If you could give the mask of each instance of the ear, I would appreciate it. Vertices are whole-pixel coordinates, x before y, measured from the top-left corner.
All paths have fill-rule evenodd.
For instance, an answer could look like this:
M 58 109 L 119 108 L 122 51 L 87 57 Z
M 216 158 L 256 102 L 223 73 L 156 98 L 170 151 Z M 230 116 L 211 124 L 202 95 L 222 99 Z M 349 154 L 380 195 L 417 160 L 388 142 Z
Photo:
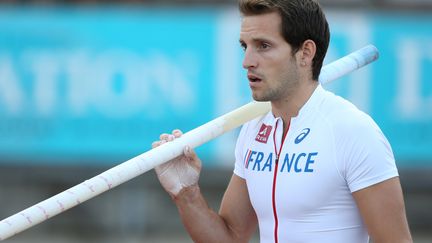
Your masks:
M 299 65 L 303 67 L 308 66 L 312 66 L 312 61 L 315 55 L 316 51 L 316 46 L 315 42 L 309 39 L 305 41 L 304 41 L 302 45 L 297 53 L 297 59 L 299 63 Z

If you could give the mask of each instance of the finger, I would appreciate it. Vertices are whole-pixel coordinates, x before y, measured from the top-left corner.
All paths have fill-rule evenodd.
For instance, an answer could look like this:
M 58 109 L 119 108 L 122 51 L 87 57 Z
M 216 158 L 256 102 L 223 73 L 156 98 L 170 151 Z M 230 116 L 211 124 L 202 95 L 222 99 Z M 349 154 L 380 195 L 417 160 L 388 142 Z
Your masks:
M 163 140 L 167 141 L 168 137 L 170 134 L 164 133 L 160 135 L 160 140 Z
M 174 138 L 178 138 L 182 136 L 183 134 L 183 132 L 181 131 L 182 130 L 176 129 L 172 131 L 172 134 L 176 137 Z
M 175 136 L 171 134 L 169 136 L 168 134 L 167 141 L 173 141 L 175 138 Z
M 154 141 L 152 144 L 152 148 L 158 147 L 159 146 L 164 143 L 166 143 L 166 141 L 164 140 L 160 140 L 162 141 Z
M 161 142 L 162 141 L 154 141 L 152 144 L 152 148 L 154 148 L 160 146 Z

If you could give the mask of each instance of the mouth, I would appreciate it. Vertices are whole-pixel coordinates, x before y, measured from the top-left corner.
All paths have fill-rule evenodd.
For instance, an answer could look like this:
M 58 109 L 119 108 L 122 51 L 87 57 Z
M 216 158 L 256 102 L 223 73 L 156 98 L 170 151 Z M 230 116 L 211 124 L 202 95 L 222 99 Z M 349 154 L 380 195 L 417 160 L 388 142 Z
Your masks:
M 248 77 L 249 82 L 254 83 L 261 82 L 262 80 L 262 78 L 254 74 L 248 73 L 247 77 Z

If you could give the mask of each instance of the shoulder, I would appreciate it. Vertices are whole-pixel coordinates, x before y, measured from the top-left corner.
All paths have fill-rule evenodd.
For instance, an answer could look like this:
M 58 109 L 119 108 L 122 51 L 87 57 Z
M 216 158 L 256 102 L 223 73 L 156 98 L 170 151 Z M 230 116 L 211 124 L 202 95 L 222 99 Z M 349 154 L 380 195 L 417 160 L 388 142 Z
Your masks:
M 351 192 L 353 192 L 398 175 L 391 146 L 387 139 L 373 119 L 367 114 L 359 109 L 347 100 L 328 92 L 326 99 L 323 99 L 319 112 L 322 119 L 327 125 L 326 129 L 329 129 L 333 137 L 336 157 L 336 162 L 338 169 L 347 182 Z
M 325 97 L 320 104 L 316 109 L 322 119 L 333 131 L 336 136 L 339 135 L 347 136 L 348 135 L 356 135 L 360 136 L 368 132 L 377 132 L 381 133 L 380 129 L 374 120 L 366 113 L 357 108 L 356 106 L 347 100 L 328 91 L 325 91 Z
M 328 92 L 322 103 L 318 108 L 318 112 L 325 129 L 328 129 L 329 140 L 334 144 L 336 156 L 339 158 L 339 162 L 343 164 L 350 163 L 356 164 L 368 157 L 375 161 L 382 160 L 393 161 L 393 154 L 390 143 L 374 120 L 367 114 L 345 99 Z M 344 165 L 340 168 L 346 168 Z

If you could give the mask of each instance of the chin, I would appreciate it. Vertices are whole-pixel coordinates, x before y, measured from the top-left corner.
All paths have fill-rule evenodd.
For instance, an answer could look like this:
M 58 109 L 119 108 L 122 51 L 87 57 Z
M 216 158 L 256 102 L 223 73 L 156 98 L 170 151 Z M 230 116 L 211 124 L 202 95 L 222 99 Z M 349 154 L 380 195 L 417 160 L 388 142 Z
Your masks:
M 266 97 L 264 97 L 256 95 L 253 94 L 252 96 L 253 100 L 260 102 L 264 102 L 269 101 L 271 100 Z

